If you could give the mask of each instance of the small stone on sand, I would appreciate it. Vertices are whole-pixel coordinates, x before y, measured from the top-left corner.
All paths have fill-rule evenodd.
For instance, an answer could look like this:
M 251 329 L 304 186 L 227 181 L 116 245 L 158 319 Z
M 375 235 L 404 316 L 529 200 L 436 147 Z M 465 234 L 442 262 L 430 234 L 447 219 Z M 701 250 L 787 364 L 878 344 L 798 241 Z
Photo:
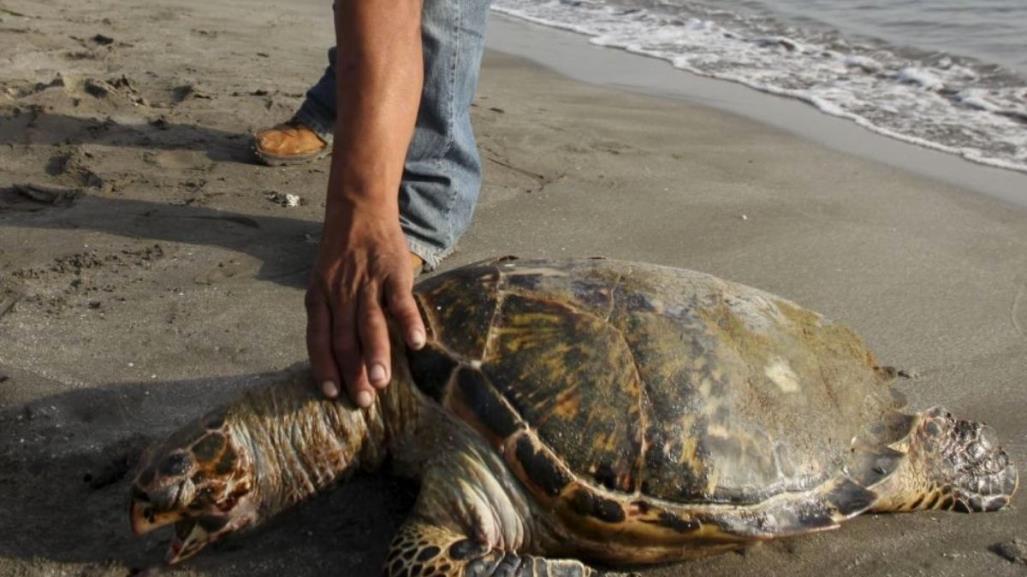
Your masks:
M 281 206 L 289 208 L 294 208 L 305 204 L 303 200 L 300 196 L 295 194 L 273 191 L 266 194 L 266 196 L 270 201 Z

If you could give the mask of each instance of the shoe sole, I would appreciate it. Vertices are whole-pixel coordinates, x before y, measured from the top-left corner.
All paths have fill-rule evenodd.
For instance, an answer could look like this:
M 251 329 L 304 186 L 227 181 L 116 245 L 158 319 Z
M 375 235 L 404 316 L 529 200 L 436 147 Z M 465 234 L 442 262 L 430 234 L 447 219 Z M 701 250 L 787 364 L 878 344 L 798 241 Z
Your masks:
M 279 156 L 265 153 L 257 148 L 253 149 L 255 156 L 264 164 L 272 167 L 296 165 L 309 163 L 326 157 L 331 153 L 327 145 L 326 147 L 316 152 L 302 155 L 284 156 Z

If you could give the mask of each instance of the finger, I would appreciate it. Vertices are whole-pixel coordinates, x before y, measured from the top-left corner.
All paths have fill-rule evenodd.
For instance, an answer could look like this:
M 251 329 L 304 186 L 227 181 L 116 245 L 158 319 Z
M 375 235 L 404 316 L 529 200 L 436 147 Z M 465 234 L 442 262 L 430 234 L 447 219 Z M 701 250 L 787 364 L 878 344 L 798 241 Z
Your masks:
M 329 398 L 334 398 L 338 397 L 340 380 L 332 351 L 332 347 L 330 311 L 323 292 L 313 283 L 306 293 L 305 302 L 307 317 L 306 341 L 313 379 L 324 395 Z
M 332 350 L 335 362 L 351 400 L 363 409 L 370 406 L 374 398 L 374 392 L 368 381 L 361 353 L 361 348 L 357 333 L 355 308 L 356 304 L 352 298 L 337 298 L 332 318 Z
M 422 348 L 426 340 L 426 331 L 420 314 L 413 296 L 411 279 L 396 279 L 391 281 L 387 287 L 386 299 L 389 312 L 398 324 L 408 346 L 415 350 Z
M 370 383 L 377 388 L 384 388 L 390 380 L 390 350 L 387 324 L 380 303 L 379 289 L 372 287 L 367 287 L 362 291 L 358 306 L 358 330 L 365 367 Z

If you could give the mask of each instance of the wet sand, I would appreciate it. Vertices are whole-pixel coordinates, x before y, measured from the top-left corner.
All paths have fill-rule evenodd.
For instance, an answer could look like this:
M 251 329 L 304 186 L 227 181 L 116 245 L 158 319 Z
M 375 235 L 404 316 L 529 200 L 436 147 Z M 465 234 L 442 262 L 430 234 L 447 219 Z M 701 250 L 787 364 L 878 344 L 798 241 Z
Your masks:
M 267 381 L 304 358 L 302 289 L 317 242 L 328 163 L 273 169 L 253 164 L 248 134 L 289 116 L 321 69 L 332 32 L 326 4 L 309 0 L 284 6 L 262 0 L 224 2 L 111 0 L 95 2 L 3 0 L 0 14 L 0 575 L 124 575 L 159 566 L 165 535 L 132 538 L 127 523 L 127 473 L 143 444 L 257 381 Z M 887 163 L 688 99 L 658 97 L 575 81 L 508 53 L 488 53 L 474 116 L 487 174 L 475 224 L 445 268 L 500 254 L 553 257 L 602 255 L 693 268 L 776 292 L 856 328 L 885 363 L 904 368 L 916 377 L 899 383 L 917 407 L 943 404 L 961 416 L 991 423 L 1016 463 L 1027 463 L 1027 211 L 1015 203 L 889 158 Z M 645 571 L 650 575 L 1023 575 L 1024 568 L 991 551 L 996 544 L 1027 539 L 1027 519 L 1020 494 L 1009 511 L 991 515 L 925 514 L 860 518 L 837 531 L 759 547 L 704 561 Z M 225 541 L 169 575 L 376 575 L 392 531 L 411 503 L 414 487 L 382 475 L 362 477 L 254 533 Z M 286 193 L 302 197 L 299 207 L 281 206 Z M 752 108 L 768 101 L 752 93 Z

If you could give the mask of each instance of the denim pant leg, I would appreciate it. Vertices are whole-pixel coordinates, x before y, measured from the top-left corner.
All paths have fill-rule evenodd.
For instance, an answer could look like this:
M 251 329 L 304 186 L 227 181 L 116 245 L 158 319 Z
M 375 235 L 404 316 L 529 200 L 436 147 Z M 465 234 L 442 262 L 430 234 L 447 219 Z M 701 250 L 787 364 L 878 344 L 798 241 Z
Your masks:
M 292 119 L 312 129 L 323 140 L 327 143 L 332 143 L 334 130 L 334 124 L 336 113 L 336 101 L 335 97 L 336 89 L 335 71 L 336 47 L 331 47 L 328 51 L 328 65 L 319 81 L 308 89 L 303 103 Z
M 470 119 L 470 109 L 476 91 L 490 0 L 424 0 L 422 19 L 422 35 L 424 62 L 424 83 L 415 131 L 407 155 L 399 194 L 400 220 L 411 251 L 423 258 L 427 270 L 435 268 L 453 249 L 457 241 L 470 225 L 481 184 L 481 167 Z M 310 90 L 295 118 L 316 131 L 330 142 L 335 113 L 334 48 L 329 51 L 329 65 L 321 79 Z
M 484 46 L 489 0 L 425 0 L 422 21 L 422 33 L 425 70 L 424 87 L 415 132 L 408 152 L 399 198 L 401 223 L 412 251 L 424 259 L 426 268 L 430 270 L 452 251 L 457 241 L 470 225 L 481 184 L 481 165 L 471 124 L 470 112 L 476 89 Z

